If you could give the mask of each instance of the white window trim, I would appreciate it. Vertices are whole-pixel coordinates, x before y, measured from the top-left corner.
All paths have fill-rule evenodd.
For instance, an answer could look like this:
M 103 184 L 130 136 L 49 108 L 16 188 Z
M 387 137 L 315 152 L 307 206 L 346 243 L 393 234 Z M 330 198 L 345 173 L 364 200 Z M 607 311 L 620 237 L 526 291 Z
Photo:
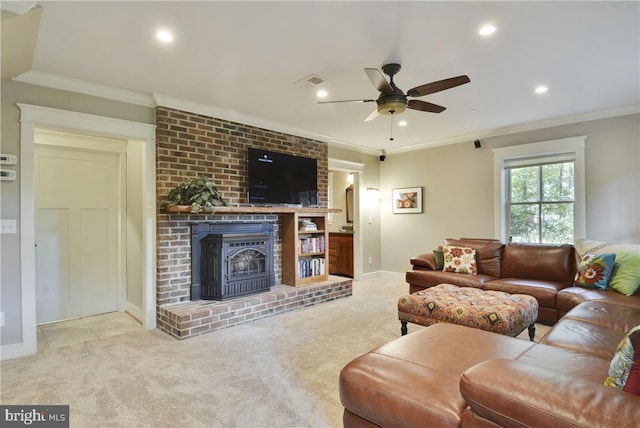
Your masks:
M 495 220 L 494 229 L 495 236 L 504 242 L 508 242 L 507 229 L 507 204 L 508 200 L 504 162 L 511 159 L 542 156 L 555 155 L 566 153 L 573 153 L 575 157 L 574 177 L 575 181 L 574 218 L 574 238 L 586 237 L 586 210 L 585 167 L 585 143 L 587 136 L 573 137 L 493 149 L 494 161 L 494 216 Z

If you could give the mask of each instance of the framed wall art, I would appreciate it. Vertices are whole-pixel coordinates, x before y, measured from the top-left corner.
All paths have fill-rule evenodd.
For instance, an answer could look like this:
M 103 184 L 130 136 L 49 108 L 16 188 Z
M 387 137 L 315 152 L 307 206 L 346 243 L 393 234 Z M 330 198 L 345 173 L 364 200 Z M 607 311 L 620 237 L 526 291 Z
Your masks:
M 393 213 L 397 214 L 412 213 L 422 213 L 423 209 L 422 192 L 423 191 L 422 187 L 411 187 L 409 188 L 401 188 L 393 189 L 392 201 L 393 205 Z

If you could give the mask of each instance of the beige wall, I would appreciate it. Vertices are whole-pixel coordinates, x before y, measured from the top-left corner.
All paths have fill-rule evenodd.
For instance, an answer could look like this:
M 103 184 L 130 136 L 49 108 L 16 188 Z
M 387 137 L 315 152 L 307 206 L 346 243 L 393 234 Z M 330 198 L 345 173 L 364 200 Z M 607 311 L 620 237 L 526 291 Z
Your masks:
M 20 112 L 16 103 L 22 103 L 74 111 L 152 124 L 154 123 L 154 109 L 117 102 L 95 97 L 21 83 L 13 81 L 3 81 L 0 88 L 1 102 L 1 129 L 0 152 L 20 155 Z M 0 344 L 3 346 L 22 342 L 22 327 L 20 269 L 20 210 L 20 168 L 18 164 L 15 168 L 18 178 L 13 182 L 0 182 L 0 218 L 18 220 L 18 234 L 1 235 L 0 246 L 0 309 L 5 315 L 5 325 L 2 329 Z
M 499 235 L 494 229 L 493 148 L 586 135 L 586 207 L 587 239 L 640 243 L 640 115 L 636 114 L 496 137 L 484 140 L 480 149 L 475 149 L 472 142 L 387 156 L 386 161 L 380 165 L 380 182 L 384 184 L 380 217 L 383 225 L 381 234 L 382 270 L 403 272 L 409 268 L 409 258 L 414 255 L 429 252 L 446 237 L 494 237 Z M 393 188 L 424 186 L 424 212 L 420 214 L 391 214 L 391 193 Z

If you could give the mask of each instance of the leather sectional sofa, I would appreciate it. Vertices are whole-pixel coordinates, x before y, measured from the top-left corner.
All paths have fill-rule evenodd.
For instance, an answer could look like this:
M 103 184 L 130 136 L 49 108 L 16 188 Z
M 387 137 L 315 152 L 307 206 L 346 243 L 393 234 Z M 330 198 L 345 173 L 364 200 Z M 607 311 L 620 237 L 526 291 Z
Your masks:
M 640 396 L 604 385 L 612 359 L 620 342 L 633 327 L 640 325 L 640 296 L 625 296 L 616 292 L 571 287 L 576 265 L 572 246 L 525 246 L 484 240 L 475 242 L 476 248 L 487 246 L 477 252 L 478 276 L 435 271 L 435 260 L 430 254 L 412 258 L 413 269 L 406 274 L 412 292 L 444 282 L 533 295 L 540 301 L 545 322 L 555 324 L 538 343 L 453 324 L 438 324 L 409 333 L 355 359 L 345 366 L 340 375 L 340 398 L 345 408 L 343 417 L 344 427 L 635 427 L 640 425 Z
M 499 240 L 467 239 L 446 239 L 443 245 L 451 245 L 474 248 L 476 252 L 477 275 L 462 274 L 437 270 L 433 253 L 423 254 L 410 259 L 412 269 L 406 273 L 406 280 L 409 284 L 410 294 L 442 283 L 506 292 L 512 294 L 525 294 L 535 297 L 539 302 L 538 322 L 551 325 L 578 304 L 590 300 L 598 300 L 613 301 L 622 304 L 635 304 L 630 301 L 637 301 L 612 290 L 589 289 L 572 286 L 578 263 L 578 258 L 574 245 L 502 244 Z

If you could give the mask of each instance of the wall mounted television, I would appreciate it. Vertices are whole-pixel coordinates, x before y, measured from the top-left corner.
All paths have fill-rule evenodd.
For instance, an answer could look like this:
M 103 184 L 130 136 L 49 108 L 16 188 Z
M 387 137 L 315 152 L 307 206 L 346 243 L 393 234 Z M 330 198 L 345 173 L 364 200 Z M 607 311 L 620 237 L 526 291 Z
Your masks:
M 253 148 L 248 148 L 248 201 L 252 204 L 303 205 L 301 206 L 317 205 L 317 160 L 315 159 L 264 150 Z

